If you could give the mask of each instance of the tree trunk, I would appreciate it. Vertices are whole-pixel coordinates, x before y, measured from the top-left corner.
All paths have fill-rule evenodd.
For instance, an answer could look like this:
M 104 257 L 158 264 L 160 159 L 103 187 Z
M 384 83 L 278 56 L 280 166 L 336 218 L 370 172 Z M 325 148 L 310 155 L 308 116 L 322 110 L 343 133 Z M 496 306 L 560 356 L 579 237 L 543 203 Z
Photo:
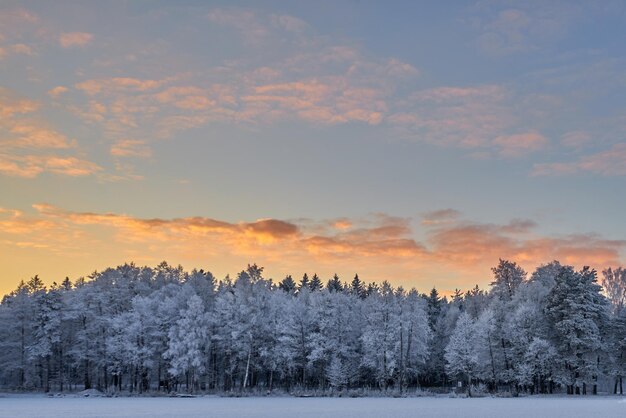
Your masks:
M 250 349 L 247 358 L 246 368 L 244 380 L 243 384 L 243 388 L 245 389 L 247 385 L 249 373 L 249 369 L 251 356 L 251 351 Z
M 25 328 L 24 323 L 22 320 L 21 329 L 21 352 L 20 375 L 20 388 L 24 389 L 25 381 Z
M 403 390 L 404 378 L 404 357 L 403 352 L 404 348 L 403 343 L 404 343 L 403 338 L 403 328 L 401 323 L 400 328 L 400 380 L 400 392 L 401 394 Z
M 273 377 L 274 371 L 273 368 L 270 372 L 269 387 L 269 391 L 271 394 L 272 390 L 273 382 Z
M 89 375 L 89 360 L 87 359 L 85 359 L 84 364 L 84 388 L 86 389 L 90 389 L 91 387 L 91 383 Z
M 63 356 L 63 352 L 62 348 L 59 348 L 59 382 L 60 392 L 63 392 L 64 388 L 64 371 Z
M 491 334 L 489 330 L 489 328 L 486 329 L 488 329 L 487 336 L 488 341 L 490 358 L 491 364 L 492 373 L 493 385 L 494 391 L 497 392 L 497 381 L 495 369 L 495 363 L 493 354 L 493 350 L 491 340 Z
M 410 357 L 412 341 L 413 331 L 413 322 L 410 323 L 410 325 L 407 340 L 406 359 L 404 365 L 405 374 L 406 376 L 406 369 L 411 366 L 410 365 Z M 403 380 L 405 380 L 405 375 L 404 377 L 403 375 Z
M 45 391 L 47 394 L 50 390 L 50 385 L 51 365 L 51 356 L 47 354 L 46 359 L 46 372 L 45 387 Z

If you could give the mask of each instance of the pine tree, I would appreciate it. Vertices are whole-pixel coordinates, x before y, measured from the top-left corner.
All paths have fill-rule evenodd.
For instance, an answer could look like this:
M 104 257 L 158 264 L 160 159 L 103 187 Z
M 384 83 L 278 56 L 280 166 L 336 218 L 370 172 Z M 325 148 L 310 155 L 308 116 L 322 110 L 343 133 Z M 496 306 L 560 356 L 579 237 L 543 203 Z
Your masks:
M 304 273 L 302 278 L 298 286 L 298 290 L 299 294 L 303 289 L 310 289 L 310 280 L 307 273 Z
M 297 287 L 297 286 L 291 275 L 287 275 L 279 284 L 279 289 L 283 290 L 285 292 L 291 294 L 295 294 Z
M 560 378 L 561 382 L 566 385 L 569 394 L 577 393 L 586 393 L 586 383 L 593 383 L 595 392 L 597 377 L 599 373 L 598 366 L 598 358 L 603 347 L 602 330 L 606 323 L 607 307 L 606 299 L 600 294 L 601 288 L 597 283 L 595 270 L 590 270 L 587 266 L 577 273 L 571 266 L 563 266 L 556 278 L 555 284 L 548 297 L 548 303 L 546 309 L 548 317 L 553 321 L 557 337 L 557 348 L 564 365 L 563 373 Z
M 434 331 L 436 322 L 438 319 L 441 312 L 441 299 L 437 290 L 434 286 L 430 293 L 427 297 L 427 303 L 428 321 L 430 326 Z
M 314 274 L 309 284 L 309 287 L 311 291 L 318 291 L 322 289 L 323 285 L 320 279 L 317 274 Z
M 337 274 L 335 274 L 332 279 L 329 280 L 326 286 L 329 292 L 342 292 L 343 290 L 343 286 Z
M 364 299 L 367 297 L 367 293 L 365 287 L 363 283 L 359 278 L 358 274 L 355 274 L 350 286 L 350 293 L 362 299 Z

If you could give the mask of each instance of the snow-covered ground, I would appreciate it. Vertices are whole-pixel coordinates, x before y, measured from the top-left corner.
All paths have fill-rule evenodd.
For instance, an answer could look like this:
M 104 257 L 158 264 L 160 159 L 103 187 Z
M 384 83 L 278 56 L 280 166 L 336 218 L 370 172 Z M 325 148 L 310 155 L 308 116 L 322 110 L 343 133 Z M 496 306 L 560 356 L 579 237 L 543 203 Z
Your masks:
M 262 398 L 224 398 L 212 397 L 190 398 L 87 398 L 69 397 L 49 398 L 44 396 L 14 395 L 0 395 L 0 417 L 43 418 L 55 418 L 136 417 L 171 418 L 179 417 L 260 418 L 309 418 L 384 418 L 425 417 L 448 418 L 456 417 L 511 418 L 563 417 L 567 418 L 588 417 L 626 417 L 626 398 L 612 397 L 568 397 L 486 398 L 460 399 L 456 398 Z

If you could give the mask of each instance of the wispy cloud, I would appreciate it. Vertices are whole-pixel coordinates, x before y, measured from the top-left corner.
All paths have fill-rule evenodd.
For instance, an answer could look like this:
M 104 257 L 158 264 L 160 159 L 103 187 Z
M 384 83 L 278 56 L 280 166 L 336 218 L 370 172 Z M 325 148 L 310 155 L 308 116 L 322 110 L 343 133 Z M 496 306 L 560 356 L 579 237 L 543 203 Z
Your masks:
M 454 222 L 458 219 L 461 214 L 459 211 L 451 208 L 446 209 L 442 209 L 428 212 L 422 214 L 422 218 L 421 225 L 436 225 Z
M 110 152 L 112 156 L 119 157 L 131 157 L 148 158 L 152 156 L 152 152 L 151 148 L 147 145 L 145 141 L 139 140 L 128 139 L 124 139 L 116 142 L 111 147 Z
M 465 148 L 477 148 L 489 146 L 492 140 L 506 131 L 513 123 L 514 117 L 510 109 L 507 105 L 507 100 L 510 94 L 505 88 L 497 85 L 486 85 L 471 87 L 444 87 L 422 90 L 411 95 L 409 104 L 405 105 L 405 110 L 399 109 L 388 118 L 390 122 L 404 131 L 407 136 L 423 141 L 446 146 L 457 146 Z
M 103 169 L 93 162 L 75 157 L 66 157 L 54 155 L 13 155 L 4 153 L 0 153 L 0 173 L 14 177 L 33 178 L 44 172 L 74 177 L 87 176 L 97 173 Z
M 614 145 L 611 149 L 593 154 L 582 156 L 577 161 L 569 162 L 562 162 L 535 164 L 533 174 L 537 176 L 554 175 L 567 175 L 585 173 L 590 173 L 605 176 L 626 176 L 626 143 L 620 143 Z
M 589 132 L 581 131 L 571 131 L 562 135 L 560 142 L 563 146 L 576 149 L 581 149 L 588 145 L 593 141 L 593 137 Z
M 500 56 L 515 53 L 521 53 L 533 51 L 554 43 L 563 38 L 571 26 L 586 13 L 580 5 L 570 2 L 541 2 L 517 3 L 513 7 L 509 7 L 506 2 L 481 2 L 474 8 L 477 13 L 470 21 L 478 33 L 477 43 L 481 50 L 489 55 Z
M 90 123 L 100 123 L 108 136 L 115 140 L 125 137 L 145 136 L 148 130 L 153 137 L 167 137 L 178 131 L 201 126 L 213 121 L 221 121 L 244 125 L 272 123 L 292 119 L 318 124 L 341 124 L 356 122 L 378 125 L 383 122 L 397 85 L 407 79 L 418 76 L 418 71 L 410 65 L 394 58 L 380 60 L 366 57 L 361 51 L 341 46 L 315 44 L 302 48 L 296 53 L 287 54 L 272 67 L 231 64 L 226 68 L 217 67 L 207 70 L 202 77 L 191 77 L 187 74 L 175 74 L 159 79 L 146 79 L 134 77 L 118 77 L 85 80 L 75 84 L 74 89 L 84 93 L 87 103 L 76 101 L 67 107 Z M 230 20 L 232 16 L 218 13 L 213 18 Z M 237 18 L 248 19 L 248 12 Z
M 303 20 L 293 16 L 287 15 L 282 14 L 282 15 L 273 14 L 271 17 L 271 21 L 274 26 L 278 27 L 290 32 L 300 33 L 308 29 L 309 27 L 308 23 Z
M 520 134 L 498 136 L 493 141 L 494 145 L 500 148 L 499 152 L 502 157 L 519 157 L 535 151 L 541 150 L 547 146 L 548 140 L 541 134 L 535 131 L 532 131 Z
M 4 208 L 0 214 L 0 240 L 29 243 L 41 250 L 47 245 L 56 252 L 69 251 L 73 243 L 65 241 L 65 236 L 80 236 L 85 250 L 97 254 L 96 248 L 128 254 L 138 254 L 156 261 L 164 258 L 206 263 L 236 262 L 244 264 L 253 260 L 272 267 L 301 269 L 313 265 L 321 271 L 350 271 L 356 267 L 381 275 L 392 274 L 407 278 L 436 268 L 461 273 L 473 282 L 487 280 L 489 269 L 500 257 L 514 259 L 529 269 L 556 258 L 566 263 L 591 265 L 598 268 L 619 263 L 626 245 L 626 241 L 606 239 L 594 233 L 559 236 L 545 236 L 537 233 L 538 226 L 533 220 L 516 219 L 504 224 L 472 222 L 461 218 L 459 212 L 451 208 L 425 213 L 422 224 L 425 242 L 416 241 L 412 219 L 376 214 L 363 218 L 343 218 L 331 220 L 296 220 L 262 219 L 251 221 L 232 222 L 201 216 L 168 219 L 135 217 L 126 214 L 69 211 L 47 204 L 36 204 L 34 215 Z
M 537 224 L 531 221 L 514 221 L 505 225 L 487 224 L 464 221 L 431 230 L 428 239 L 435 257 L 451 264 L 466 269 L 481 265 L 486 266 L 493 263 L 497 258 L 510 258 L 530 267 L 556 259 L 569 264 L 599 266 L 619 264 L 622 260 L 622 253 L 626 246 L 626 240 L 609 240 L 595 234 L 577 234 L 558 237 L 541 236 L 533 232 Z
M 240 32 L 246 42 L 254 44 L 259 42 L 268 36 L 269 32 L 268 28 L 259 21 L 256 15 L 253 11 L 249 10 L 232 8 L 233 9 L 215 9 L 209 12 L 207 16 L 210 22 L 222 25 L 231 26 Z
M 48 91 L 48 93 L 51 97 L 56 98 L 68 91 L 68 88 L 64 86 L 56 86 Z
M 83 47 L 91 43 L 94 37 L 93 34 L 84 32 L 68 32 L 62 33 L 59 37 L 59 41 L 60 45 L 64 48 Z
M 31 100 L 19 97 L 8 89 L 0 89 L 0 133 L 3 137 L 0 147 L 0 174 L 26 178 L 33 178 L 45 172 L 69 176 L 84 176 L 94 174 L 103 169 L 96 163 L 67 153 L 76 147 L 76 141 L 70 139 L 62 133 L 48 126 L 33 114 L 39 109 L 39 103 Z

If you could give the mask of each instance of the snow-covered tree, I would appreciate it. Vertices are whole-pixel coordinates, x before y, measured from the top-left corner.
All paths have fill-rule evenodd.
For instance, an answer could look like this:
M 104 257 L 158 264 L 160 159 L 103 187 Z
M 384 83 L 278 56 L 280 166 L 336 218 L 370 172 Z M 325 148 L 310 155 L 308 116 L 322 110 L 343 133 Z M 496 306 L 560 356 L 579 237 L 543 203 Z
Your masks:
M 162 355 L 170 360 L 169 374 L 179 378 L 182 376 L 186 376 L 186 385 L 189 392 L 193 392 L 198 386 L 198 374 L 205 372 L 204 365 L 205 348 L 208 344 L 208 331 L 211 319 L 204 306 L 202 299 L 194 294 L 189 297 L 185 308 L 180 311 L 179 318 L 168 331 L 169 342 L 167 351 Z
M 303 277 L 297 286 L 289 274 L 280 284 L 263 277 L 263 267 L 248 265 L 233 282 L 228 275 L 220 281 L 206 270 L 186 271 L 163 262 L 154 268 L 126 264 L 91 274 L 72 283 L 69 279 L 46 288 L 38 275 L 20 285 L 0 302 L 0 388 L 42 391 L 95 388 L 105 391 L 170 391 L 185 388 L 190 391 L 290 390 L 333 389 L 362 387 L 399 390 L 421 386 L 449 386 L 452 377 L 474 384 L 483 383 L 491 390 L 546 392 L 566 390 L 585 393 L 587 386 L 612 379 L 614 393 L 620 392 L 626 368 L 626 313 L 623 304 L 623 269 L 605 269 L 602 289 L 597 282 L 595 271 L 587 268 L 577 271 L 556 261 L 537 267 L 528 280 L 520 266 L 511 261 L 500 260 L 490 289 L 456 290 L 449 300 L 433 288 L 428 295 L 393 287 L 387 282 L 365 284 L 357 275 L 350 283 L 342 283 L 336 275 L 325 288 L 317 275 Z
M 446 369 L 448 373 L 466 382 L 468 394 L 471 398 L 471 390 L 472 380 L 476 375 L 479 363 L 477 354 L 475 348 L 475 340 L 476 338 L 475 327 L 472 319 L 468 313 L 464 312 L 459 317 L 455 328 L 445 349 Z
M 607 304 L 596 279 L 596 272 L 586 267 L 577 272 L 571 266 L 564 266 L 560 270 L 556 278 L 555 284 L 548 296 L 547 315 L 552 320 L 557 336 L 557 349 L 563 362 L 563 367 L 560 382 L 567 386 L 568 393 L 580 393 L 581 386 L 584 395 L 588 382 L 593 384 L 595 394 L 597 377 L 600 373 L 599 366 L 599 357 L 603 348 L 602 330 L 606 323 L 607 309 Z

